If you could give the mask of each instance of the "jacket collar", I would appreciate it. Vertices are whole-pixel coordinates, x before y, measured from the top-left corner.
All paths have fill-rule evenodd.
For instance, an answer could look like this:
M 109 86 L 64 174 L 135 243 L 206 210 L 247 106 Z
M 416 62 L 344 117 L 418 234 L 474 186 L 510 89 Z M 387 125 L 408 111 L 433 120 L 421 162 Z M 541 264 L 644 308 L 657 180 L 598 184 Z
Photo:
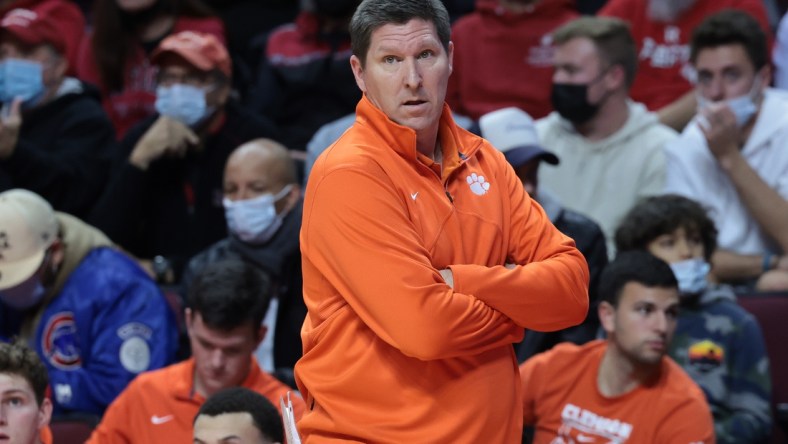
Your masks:
M 370 101 L 365 93 L 356 108 L 357 121 L 360 125 L 368 127 L 382 139 L 386 147 L 394 150 L 397 154 L 406 159 L 423 163 L 419 158 L 417 147 L 417 140 L 415 130 L 398 124 L 393 121 Z M 453 119 L 450 108 L 444 103 L 439 123 L 438 138 L 442 147 L 443 161 L 442 176 L 444 180 L 468 158 L 472 156 L 481 146 L 480 139 L 471 145 L 464 147 L 465 152 L 460 151 L 461 143 L 465 131 L 458 128 Z

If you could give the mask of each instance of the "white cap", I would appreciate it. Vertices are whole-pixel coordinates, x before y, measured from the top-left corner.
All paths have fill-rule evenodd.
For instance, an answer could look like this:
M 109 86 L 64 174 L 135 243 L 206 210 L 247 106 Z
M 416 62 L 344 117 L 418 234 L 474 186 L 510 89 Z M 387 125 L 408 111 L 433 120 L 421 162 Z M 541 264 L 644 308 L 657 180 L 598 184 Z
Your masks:
M 58 233 L 58 224 L 54 211 L 48 202 L 35 193 L 21 189 L 14 189 L 0 193 L 0 290 L 12 287 L 24 281 L 37 271 L 41 264 L 47 249 L 56 240 Z

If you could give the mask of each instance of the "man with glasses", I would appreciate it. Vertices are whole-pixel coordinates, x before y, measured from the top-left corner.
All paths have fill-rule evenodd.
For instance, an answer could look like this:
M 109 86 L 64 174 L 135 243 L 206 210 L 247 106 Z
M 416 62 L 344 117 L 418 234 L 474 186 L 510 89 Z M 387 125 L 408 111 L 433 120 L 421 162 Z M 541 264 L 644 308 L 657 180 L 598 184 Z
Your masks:
M 182 32 L 164 39 L 152 55 L 152 61 L 159 66 L 156 106 L 158 114 L 142 122 L 124 137 L 113 169 L 111 182 L 91 216 L 91 221 L 114 241 L 141 258 L 152 260 L 152 267 L 160 281 L 171 283 L 177 280 L 188 258 L 226 236 L 222 195 L 222 170 L 230 153 L 239 145 L 253 139 L 273 136 L 275 131 L 269 122 L 244 110 L 231 97 L 231 60 L 225 48 L 214 36 L 192 32 Z

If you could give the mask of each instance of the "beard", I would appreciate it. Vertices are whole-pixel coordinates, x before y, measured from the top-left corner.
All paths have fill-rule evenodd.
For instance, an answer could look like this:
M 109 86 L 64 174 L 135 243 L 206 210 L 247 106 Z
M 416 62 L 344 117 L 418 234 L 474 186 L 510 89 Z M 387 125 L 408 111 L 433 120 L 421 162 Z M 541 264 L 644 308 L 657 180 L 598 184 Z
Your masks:
M 647 16 L 654 21 L 670 23 L 675 21 L 681 14 L 693 6 L 697 0 L 648 0 L 647 9 Z

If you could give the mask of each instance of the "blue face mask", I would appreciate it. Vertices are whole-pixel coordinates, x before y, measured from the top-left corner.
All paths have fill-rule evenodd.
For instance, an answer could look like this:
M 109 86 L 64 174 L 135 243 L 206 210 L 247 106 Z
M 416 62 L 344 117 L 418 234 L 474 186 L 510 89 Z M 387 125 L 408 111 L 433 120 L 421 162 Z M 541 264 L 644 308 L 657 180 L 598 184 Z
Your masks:
M 24 311 L 38 304 L 43 298 L 46 293 L 46 289 L 41 283 L 37 275 L 35 274 L 29 278 L 13 287 L 0 291 L 0 301 L 5 304 L 19 311 Z
M 670 266 L 678 282 L 679 288 L 680 295 L 694 295 L 703 292 L 708 286 L 707 276 L 711 268 L 710 264 L 701 258 L 697 258 L 671 263 Z
M 194 86 L 181 84 L 175 84 L 171 86 L 159 86 L 157 89 L 157 96 L 155 104 L 155 108 L 160 115 L 167 116 L 183 123 L 188 126 L 193 127 L 199 123 L 205 118 L 213 113 L 214 107 L 208 107 L 206 103 L 206 92 L 202 89 Z
M 43 95 L 44 89 L 42 73 L 43 69 L 40 63 L 24 60 L 10 58 L 0 62 L 0 101 L 7 104 L 16 98 L 21 98 L 25 104 L 29 105 L 34 103 Z

